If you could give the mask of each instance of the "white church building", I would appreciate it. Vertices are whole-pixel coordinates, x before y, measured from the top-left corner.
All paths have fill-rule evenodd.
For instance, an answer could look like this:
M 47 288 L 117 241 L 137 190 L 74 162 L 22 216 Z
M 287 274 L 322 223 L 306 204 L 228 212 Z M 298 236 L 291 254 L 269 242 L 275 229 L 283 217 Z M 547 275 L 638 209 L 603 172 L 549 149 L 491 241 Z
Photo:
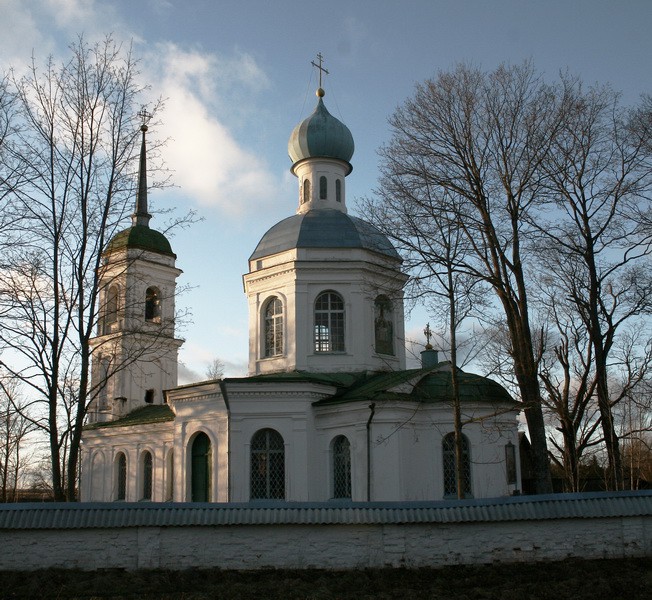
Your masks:
M 299 202 L 296 213 L 271 227 L 252 251 L 244 281 L 249 310 L 249 375 L 177 386 L 177 355 L 182 342 L 174 332 L 176 258 L 165 236 L 149 227 L 144 132 L 143 127 L 139 185 L 132 226 L 116 235 L 106 248 L 102 273 L 101 318 L 94 344 L 93 383 L 100 391 L 90 407 L 83 436 L 80 496 L 83 501 L 263 502 L 431 501 L 457 497 L 451 373 L 449 363 L 438 363 L 436 351 L 426 347 L 421 368 L 406 369 L 404 329 L 402 261 L 391 242 L 372 225 L 347 213 L 346 178 L 352 170 L 353 138 L 348 128 L 326 110 L 321 87 L 314 112 L 294 128 L 289 141 L 291 171 L 298 178 Z M 518 493 L 521 484 L 518 451 L 518 403 L 495 381 L 459 370 L 463 422 L 463 485 L 467 498 L 497 497 Z

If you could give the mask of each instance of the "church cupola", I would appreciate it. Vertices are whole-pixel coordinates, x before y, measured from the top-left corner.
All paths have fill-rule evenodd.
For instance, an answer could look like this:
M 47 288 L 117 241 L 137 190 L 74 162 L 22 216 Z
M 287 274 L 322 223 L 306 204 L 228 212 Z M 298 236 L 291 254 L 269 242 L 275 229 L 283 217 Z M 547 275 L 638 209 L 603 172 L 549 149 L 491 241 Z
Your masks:
M 350 161 L 354 152 L 353 136 L 347 126 L 330 114 L 323 101 L 325 93 L 321 85 L 321 72 L 327 72 L 321 65 L 322 55 L 318 54 L 319 64 L 311 63 L 320 70 L 320 86 L 317 92 L 318 102 L 314 112 L 295 127 L 291 134 L 288 144 L 288 153 L 293 163 L 290 171 L 299 179 L 299 202 L 298 213 L 304 213 L 314 209 L 334 209 L 346 213 L 345 190 L 345 177 L 351 173 L 352 167 Z
M 302 371 L 319 372 L 393 370 L 405 368 L 403 309 L 403 289 L 407 276 L 401 272 L 401 258 L 389 239 L 373 225 L 346 212 L 345 179 L 351 172 L 354 144 L 350 129 L 326 110 L 320 76 L 317 106 L 312 114 L 295 127 L 289 139 L 288 150 L 292 164 L 291 171 L 299 180 L 299 206 L 296 214 L 280 221 L 265 233 L 249 259 L 249 271 L 244 277 L 245 290 L 249 301 L 249 371 L 251 375 L 275 372 Z M 311 63 L 323 73 L 322 56 L 318 55 L 319 61 Z

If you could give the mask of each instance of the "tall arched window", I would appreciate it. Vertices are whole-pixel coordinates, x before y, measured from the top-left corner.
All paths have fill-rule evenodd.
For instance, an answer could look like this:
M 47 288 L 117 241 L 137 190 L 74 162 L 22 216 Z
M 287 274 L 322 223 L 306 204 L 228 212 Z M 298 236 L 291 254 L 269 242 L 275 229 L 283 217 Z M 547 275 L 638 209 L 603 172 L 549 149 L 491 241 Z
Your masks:
M 336 179 L 335 185 L 336 201 L 341 203 L 342 199 L 342 191 L 341 193 L 342 188 L 342 184 L 340 179 Z
M 153 322 L 160 322 L 161 318 L 161 295 L 159 289 L 155 287 L 149 287 L 146 291 L 145 314 L 145 320 Z
M 351 499 L 351 460 L 350 443 L 346 436 L 340 435 L 333 440 L 332 447 L 332 463 L 333 485 L 333 497 L 336 499 Z
M 280 356 L 283 352 L 283 306 L 281 300 L 277 297 L 272 297 L 266 302 L 264 313 L 264 357 Z
M 116 500 L 126 500 L 127 476 L 127 463 L 125 454 L 121 452 L 116 457 L 115 464 Z
M 195 438 L 192 443 L 191 456 L 191 501 L 196 502 L 210 502 L 211 472 L 211 443 L 209 437 L 201 431 Z
M 319 182 L 320 183 L 319 188 L 319 197 L 322 201 L 327 199 L 327 179 L 325 176 L 321 176 Z
M 345 316 L 344 303 L 342 297 L 338 294 L 334 292 L 324 292 L 317 297 L 315 304 L 314 347 L 315 352 L 345 352 L 344 328 L 345 324 Z
M 302 204 L 310 201 L 311 191 L 311 187 L 310 180 L 306 178 L 303 182 L 303 186 L 301 202 Z
M 109 287 L 106 293 L 105 302 L 103 334 L 107 334 L 114 330 L 113 325 L 117 322 L 118 316 L 118 308 L 119 288 L 115 284 Z
M 272 429 L 261 429 L 253 437 L 251 443 L 251 467 L 250 496 L 252 500 L 261 499 L 285 499 L 285 455 L 284 440 L 278 432 Z
M 375 315 L 374 321 L 375 339 L 375 349 L 378 354 L 394 355 L 393 312 L 392 304 L 387 296 L 381 295 L 376 298 L 374 305 Z
M 456 471 L 455 448 L 455 433 L 449 433 L 443 439 L 442 445 L 443 453 L 443 467 L 444 489 L 444 496 L 457 497 L 457 482 Z M 466 436 L 462 435 L 462 474 L 463 492 L 465 497 L 472 497 L 471 480 L 470 453 L 469 443 Z
M 153 461 L 151 453 L 147 451 L 145 451 L 142 456 L 142 500 L 152 500 L 153 469 Z

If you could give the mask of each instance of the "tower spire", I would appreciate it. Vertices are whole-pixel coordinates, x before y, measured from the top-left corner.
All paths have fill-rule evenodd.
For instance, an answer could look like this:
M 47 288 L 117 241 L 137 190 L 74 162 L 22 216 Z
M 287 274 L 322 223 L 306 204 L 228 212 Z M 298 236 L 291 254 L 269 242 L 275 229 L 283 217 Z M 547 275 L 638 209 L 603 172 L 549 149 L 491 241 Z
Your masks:
M 141 128 L 142 136 L 139 167 L 138 188 L 137 190 L 135 211 L 132 217 L 132 226 L 140 225 L 148 227 L 151 216 L 148 212 L 147 189 L 146 145 L 147 122 L 152 116 L 144 108 L 137 114 L 141 119 Z

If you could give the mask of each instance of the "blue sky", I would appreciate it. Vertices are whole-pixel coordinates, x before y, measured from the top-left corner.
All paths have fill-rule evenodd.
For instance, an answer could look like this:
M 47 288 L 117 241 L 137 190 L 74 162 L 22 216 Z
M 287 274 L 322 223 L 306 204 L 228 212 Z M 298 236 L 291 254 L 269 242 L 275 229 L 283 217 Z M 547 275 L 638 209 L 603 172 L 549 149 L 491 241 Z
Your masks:
M 83 33 L 88 41 L 110 34 L 132 45 L 141 62 L 142 79 L 152 87 L 151 96 L 167 98 L 162 126 L 151 134 L 170 139 L 163 154 L 177 187 L 150 195 L 151 205 L 196 209 L 205 220 L 171 239 L 183 275 L 179 283 L 193 287 L 176 301 L 193 312 L 193 321 L 180 334 L 187 340 L 181 352 L 182 383 L 203 378 L 207 363 L 216 356 L 225 362 L 227 375 L 246 374 L 248 319 L 242 280 L 249 256 L 264 232 L 280 219 L 295 213 L 298 193 L 287 153 L 287 140 L 294 125 L 308 115 L 315 105 L 316 74 L 310 63 L 320 51 L 330 72 L 325 81 L 327 108 L 350 127 L 355 140 L 354 170 L 347 180 L 347 204 L 356 214 L 356 198 L 372 193 L 378 179 L 377 148 L 389 139 L 388 117 L 412 92 L 415 84 L 464 60 L 490 70 L 502 62 L 519 63 L 529 59 L 549 79 L 566 68 L 588 83 L 608 82 L 623 93 L 624 103 L 635 103 L 641 93 L 652 93 L 652 0 L 427 0 L 377 1 L 119 0 L 0 0 L 0 69 L 23 68 L 33 54 L 42 62 L 48 54 L 63 56 L 67 45 Z M 428 315 L 416 308 L 407 326 L 408 337 L 419 338 Z

